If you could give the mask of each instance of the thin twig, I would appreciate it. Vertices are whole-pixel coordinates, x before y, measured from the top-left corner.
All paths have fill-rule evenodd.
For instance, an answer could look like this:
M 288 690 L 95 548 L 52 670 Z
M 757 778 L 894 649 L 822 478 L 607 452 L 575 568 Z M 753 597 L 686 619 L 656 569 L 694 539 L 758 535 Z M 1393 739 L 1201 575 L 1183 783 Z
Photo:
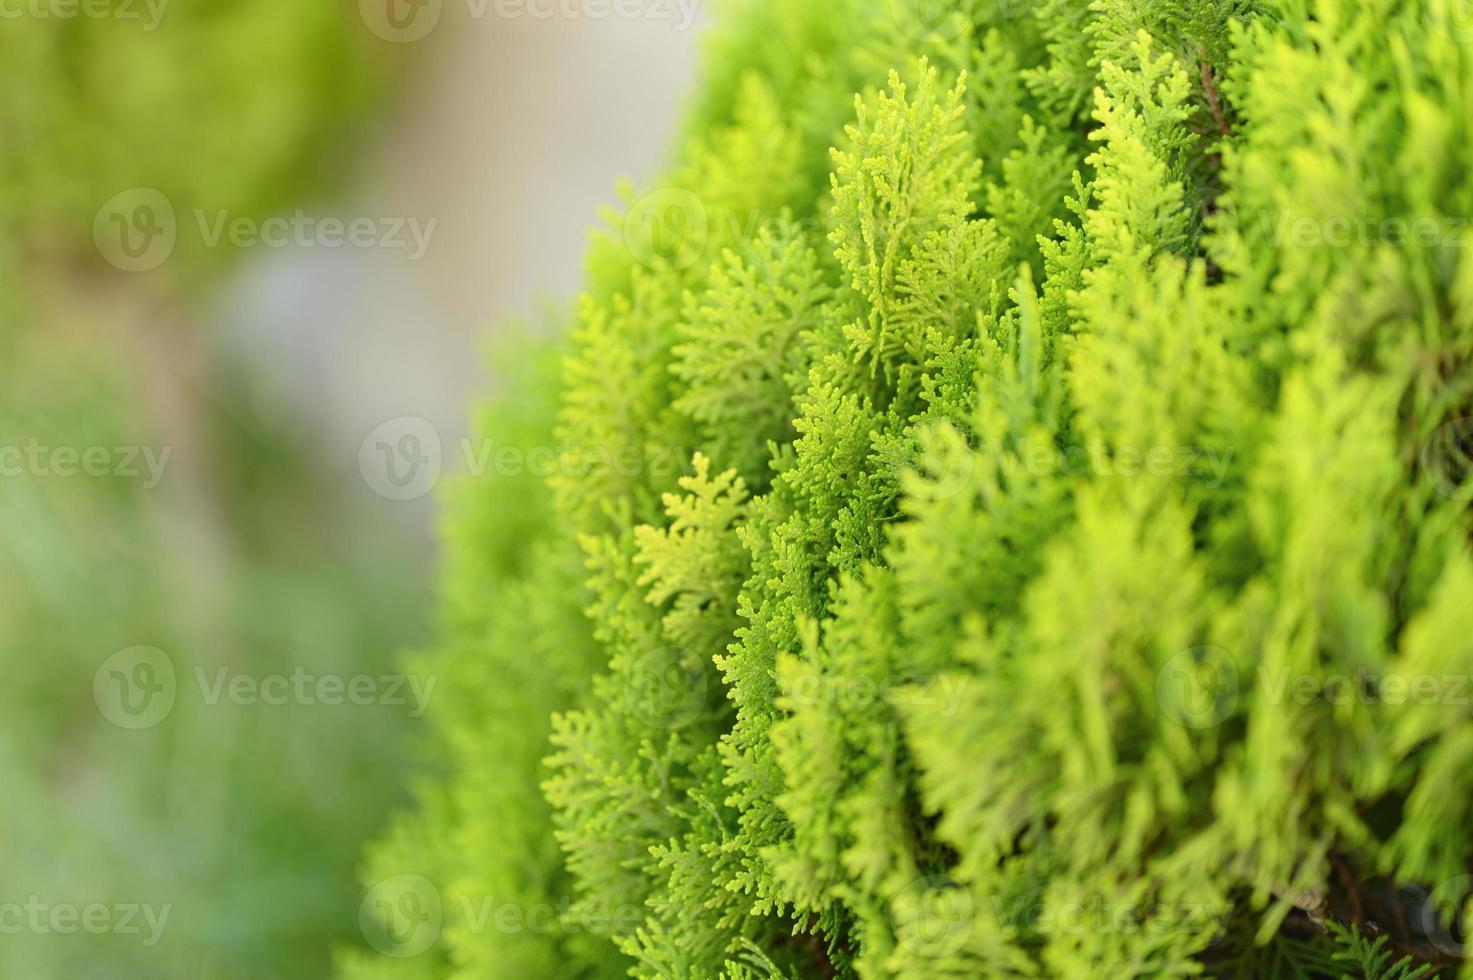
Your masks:
M 1224 136 L 1232 136 L 1233 130 L 1225 116 L 1219 90 L 1215 81 L 1212 69 L 1205 46 L 1199 45 L 1200 69 L 1201 83 L 1208 107 L 1220 133 Z

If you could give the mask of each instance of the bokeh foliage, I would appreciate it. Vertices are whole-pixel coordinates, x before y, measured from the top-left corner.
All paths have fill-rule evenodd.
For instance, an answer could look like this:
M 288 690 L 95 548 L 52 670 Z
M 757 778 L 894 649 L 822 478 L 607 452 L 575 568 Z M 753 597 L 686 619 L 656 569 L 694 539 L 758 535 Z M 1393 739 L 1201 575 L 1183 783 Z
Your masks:
M 93 217 L 110 197 L 140 185 L 166 193 L 185 222 L 194 208 L 258 218 L 298 205 L 354 145 L 346 140 L 377 112 L 388 69 L 352 6 L 329 2 L 192 0 L 167 4 L 156 26 L 112 16 L 30 16 L 0 21 L 0 56 L 8 83 L 0 94 L 0 358 L 7 378 L 0 399 L 0 445 L 71 449 L 141 447 L 170 454 L 162 481 L 31 472 L 0 478 L 0 774 L 0 902 L 77 906 L 137 903 L 172 907 L 161 943 L 145 948 L 140 936 L 21 930 L 0 940 L 0 974 L 31 978 L 249 978 L 325 976 L 331 946 L 358 938 L 356 852 L 396 799 L 405 710 L 391 707 L 205 704 L 192 672 L 354 674 L 392 670 L 391 651 L 416 637 L 417 591 L 397 550 L 352 540 L 363 518 L 332 505 L 341 479 L 301 424 L 268 409 L 251 377 L 219 358 L 204 327 L 211 291 L 232 268 L 233 254 L 193 247 L 186 235 L 168 264 L 134 276 L 109 266 L 93 238 Z M 177 668 L 178 704 L 158 727 L 132 732 L 111 724 L 93 701 L 93 676 L 112 653 L 138 645 L 158 647 Z

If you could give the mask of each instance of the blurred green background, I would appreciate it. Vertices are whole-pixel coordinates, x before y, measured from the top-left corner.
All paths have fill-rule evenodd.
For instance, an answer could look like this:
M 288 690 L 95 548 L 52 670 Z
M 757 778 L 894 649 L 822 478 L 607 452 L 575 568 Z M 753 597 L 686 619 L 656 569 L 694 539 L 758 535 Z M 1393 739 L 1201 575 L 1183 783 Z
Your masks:
M 455 470 L 470 395 L 490 386 L 476 351 L 495 320 L 568 295 L 577 280 L 582 228 L 624 173 L 641 179 L 656 170 L 691 63 L 688 24 L 475 19 L 448 4 L 430 37 L 387 37 L 371 5 L 325 0 L 8 0 L 0 5 L 0 306 L 0 978 L 325 978 L 335 949 L 367 948 L 358 927 L 361 849 L 408 795 L 423 718 L 413 695 L 438 679 L 397 677 L 404 652 L 427 640 L 434 616 L 433 493 L 402 500 L 371 471 L 372 433 L 404 419 L 425 420 L 442 445 L 435 469 Z M 416 225 L 429 236 L 422 254 L 385 244 L 393 229 Z M 359 219 L 375 240 L 344 246 L 330 228 Z M 357 677 L 368 685 L 354 704 L 342 692 Z M 286 698 L 261 696 L 280 677 Z M 235 696 L 214 685 L 241 677 Z

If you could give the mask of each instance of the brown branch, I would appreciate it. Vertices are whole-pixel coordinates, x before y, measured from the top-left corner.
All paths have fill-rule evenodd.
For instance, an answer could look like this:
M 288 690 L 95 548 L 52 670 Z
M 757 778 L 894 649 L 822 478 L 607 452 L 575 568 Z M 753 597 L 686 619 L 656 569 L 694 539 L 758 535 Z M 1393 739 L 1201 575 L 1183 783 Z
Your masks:
M 1214 77 L 1205 46 L 1199 45 L 1199 59 L 1200 75 L 1203 92 L 1209 109 L 1221 135 L 1226 136 L 1233 136 L 1233 130 L 1226 118 L 1219 90 Z

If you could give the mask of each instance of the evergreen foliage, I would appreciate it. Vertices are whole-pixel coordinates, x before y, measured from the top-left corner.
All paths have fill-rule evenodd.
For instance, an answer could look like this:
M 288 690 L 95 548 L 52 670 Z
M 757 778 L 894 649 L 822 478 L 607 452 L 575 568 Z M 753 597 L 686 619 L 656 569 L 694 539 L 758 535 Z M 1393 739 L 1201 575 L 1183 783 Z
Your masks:
M 346 957 L 348 976 L 939 977 L 1473 976 L 1456 936 L 1470 889 L 1473 736 L 1460 679 L 1473 673 L 1468 444 L 1473 345 L 1473 40 L 1447 0 L 1122 0 L 952 3 L 931 19 L 924 4 L 730 2 L 668 184 L 637 200 L 591 246 L 588 288 L 569 339 L 507 367 L 524 378 L 480 416 L 483 437 L 559 452 L 553 472 L 466 481 L 452 500 L 446 646 L 430 661 L 457 686 L 458 707 L 438 719 L 450 771 L 374 853 L 368 878 L 420 872 L 440 884 L 446 925 L 435 953 L 402 962 Z M 483 902 L 560 910 L 540 930 L 507 930 L 468 914 Z M 1404 696 L 1422 678 L 1436 678 L 1438 698 Z

